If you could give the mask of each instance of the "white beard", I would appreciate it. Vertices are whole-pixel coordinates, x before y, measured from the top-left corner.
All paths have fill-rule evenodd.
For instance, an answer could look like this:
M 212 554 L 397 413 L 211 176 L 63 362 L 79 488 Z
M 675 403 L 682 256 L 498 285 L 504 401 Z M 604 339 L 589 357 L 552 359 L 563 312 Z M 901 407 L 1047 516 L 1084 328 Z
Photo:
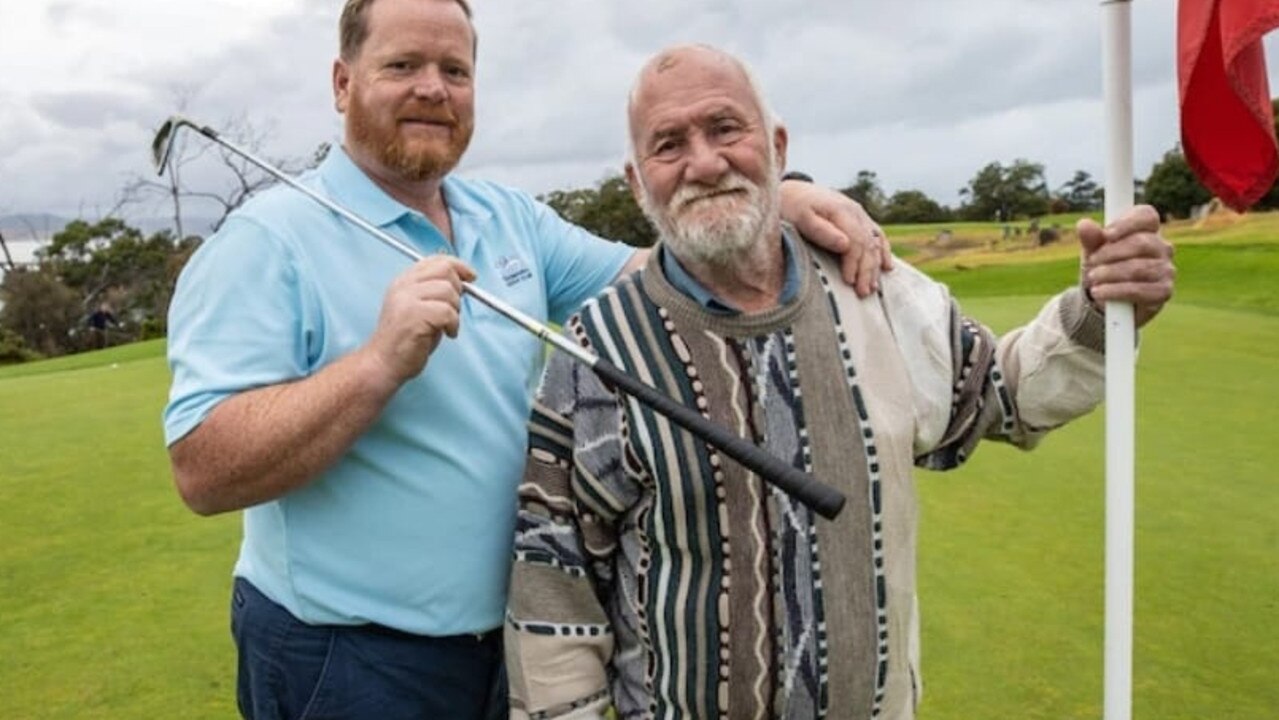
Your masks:
M 642 194 L 641 206 L 645 214 L 655 225 L 663 242 L 679 257 L 695 263 L 722 267 L 734 264 L 735 260 L 751 253 L 768 229 L 777 225 L 780 180 L 771 169 L 763 185 L 756 185 L 737 172 L 728 173 L 716 187 L 686 184 L 677 189 L 665 207 L 657 207 L 646 190 Z M 724 191 L 732 193 L 708 198 Z

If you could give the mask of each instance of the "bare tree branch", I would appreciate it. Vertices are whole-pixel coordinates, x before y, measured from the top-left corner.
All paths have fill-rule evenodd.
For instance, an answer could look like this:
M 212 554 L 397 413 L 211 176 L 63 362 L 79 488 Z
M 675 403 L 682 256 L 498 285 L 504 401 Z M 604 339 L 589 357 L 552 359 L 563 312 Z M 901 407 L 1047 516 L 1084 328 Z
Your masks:
M 219 209 L 212 228 L 215 232 L 231 213 L 256 193 L 276 183 L 274 178 L 243 158 L 222 147 L 199 141 L 188 143 L 190 135 L 182 134 L 176 140 L 168 165 L 167 177 L 160 180 L 134 175 L 122 190 L 117 206 L 163 201 L 171 204 L 177 238 L 185 238 L 183 222 L 184 200 L 208 201 Z M 221 133 L 255 154 L 260 154 L 274 130 L 272 122 L 255 123 L 242 113 L 223 122 Z M 211 147 L 216 149 L 220 166 L 229 170 L 230 180 L 220 188 L 191 188 L 184 178 L 184 171 L 191 169 L 192 164 L 204 157 Z M 268 158 L 269 162 L 292 174 L 317 165 L 327 155 L 328 147 L 327 142 L 318 147 L 310 158 Z
M 4 266 L 7 271 L 15 270 L 16 266 L 13 260 L 6 242 L 2 231 L 0 231 L 0 251 L 3 251 L 4 259 Z

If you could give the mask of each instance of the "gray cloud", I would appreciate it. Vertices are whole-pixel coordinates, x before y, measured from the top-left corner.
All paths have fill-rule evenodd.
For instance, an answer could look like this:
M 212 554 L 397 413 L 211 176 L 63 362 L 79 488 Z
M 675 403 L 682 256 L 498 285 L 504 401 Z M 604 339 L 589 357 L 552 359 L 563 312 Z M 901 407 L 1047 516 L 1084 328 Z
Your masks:
M 625 146 L 625 95 L 644 58 L 672 43 L 702 41 L 736 53 L 754 67 L 772 103 L 791 128 L 791 163 L 833 186 L 850 182 L 860 168 L 876 170 L 888 191 L 912 186 L 953 204 L 957 190 L 986 162 L 1024 157 L 1047 164 L 1050 185 L 1062 183 L 1076 169 L 1101 172 L 1100 8 L 1077 0 L 1035 0 L 851 2 L 844 0 L 646 0 L 603 0 L 549 3 L 485 0 L 474 4 L 480 41 L 477 133 L 460 171 L 536 191 L 590 184 L 619 169 Z M 161 118 L 178 109 L 213 125 L 244 114 L 260 128 L 273 128 L 264 148 L 273 156 L 306 155 L 319 143 L 340 138 L 341 120 L 333 110 L 329 80 L 339 4 L 330 0 L 297 0 L 290 11 L 227 41 L 211 27 L 172 30 L 190 34 L 188 53 L 144 64 L 128 63 L 90 93 L 52 84 L 26 96 L 0 89 L 0 207 L 63 211 L 85 204 L 107 206 L 125 177 L 148 173 L 144 150 Z M 1172 0 L 1133 3 L 1136 167 L 1139 176 L 1177 140 Z M 131 25 L 118 5 L 62 0 L 45 8 L 45 24 L 58 29 Z M 194 182 L 220 183 L 219 168 L 213 165 L 190 176 Z M 71 47 L 82 67 L 95 67 L 87 49 Z M 1271 40 L 1272 73 L 1279 72 L 1279 60 Z
M 149 122 L 157 108 L 145 98 L 140 98 L 128 93 L 104 91 L 86 91 L 82 92 L 56 92 L 39 94 L 31 99 L 31 105 L 45 121 L 73 130 L 97 128 L 117 122 L 131 122 L 143 125 Z
M 115 25 L 115 16 L 107 6 L 88 2 L 78 2 L 74 0 L 59 0 L 48 4 L 45 10 L 45 17 L 52 27 L 61 31 L 77 25 L 101 27 Z

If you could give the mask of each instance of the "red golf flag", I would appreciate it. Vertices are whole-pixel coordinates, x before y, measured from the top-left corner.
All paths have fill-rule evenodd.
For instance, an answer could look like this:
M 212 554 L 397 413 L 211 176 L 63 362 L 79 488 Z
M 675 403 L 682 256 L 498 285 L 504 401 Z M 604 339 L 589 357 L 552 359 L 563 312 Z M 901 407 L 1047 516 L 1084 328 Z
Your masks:
M 1178 14 L 1178 60 L 1182 145 L 1189 164 L 1202 183 L 1228 205 L 1241 211 L 1258 200 L 1271 188 L 1279 171 L 1279 147 L 1276 143 L 1263 46 L 1260 37 L 1279 25 L 1279 0 L 1180 0 Z

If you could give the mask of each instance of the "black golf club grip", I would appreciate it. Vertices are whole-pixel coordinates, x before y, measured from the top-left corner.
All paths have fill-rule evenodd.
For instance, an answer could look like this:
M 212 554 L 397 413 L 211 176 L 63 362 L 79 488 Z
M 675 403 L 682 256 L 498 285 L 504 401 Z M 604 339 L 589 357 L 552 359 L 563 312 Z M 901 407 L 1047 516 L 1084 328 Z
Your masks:
M 806 505 L 823 517 L 832 520 L 840 513 L 847 499 L 842 493 L 824 484 L 807 474 L 790 466 L 697 413 L 627 374 L 601 357 L 592 367 L 605 380 L 671 420 L 696 436 L 713 445 L 735 460 L 756 473 L 763 479 Z

